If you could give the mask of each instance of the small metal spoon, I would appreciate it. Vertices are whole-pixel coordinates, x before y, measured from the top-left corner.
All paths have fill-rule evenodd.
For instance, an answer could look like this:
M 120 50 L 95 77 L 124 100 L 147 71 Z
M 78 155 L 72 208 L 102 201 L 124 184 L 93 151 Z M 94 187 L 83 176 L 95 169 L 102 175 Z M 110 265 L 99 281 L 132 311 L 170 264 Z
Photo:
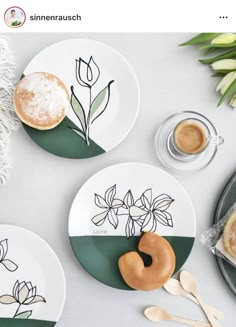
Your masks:
M 178 295 L 183 296 L 189 299 L 199 305 L 199 303 L 195 298 L 195 297 L 190 294 L 186 291 L 185 291 L 181 285 L 181 283 L 176 279 L 172 278 L 168 280 L 168 281 L 164 286 L 165 290 L 169 293 L 173 295 Z M 218 319 L 222 320 L 224 317 L 224 313 L 220 311 L 215 308 L 208 305 L 206 305 L 209 312 L 217 319 Z
M 180 282 L 183 288 L 188 292 L 192 294 L 196 298 L 206 315 L 212 327 L 221 327 L 221 326 L 218 322 L 208 310 L 208 309 L 205 303 L 204 303 L 197 290 L 197 287 L 195 277 L 191 273 L 186 271 L 182 271 L 180 275 Z
M 174 316 L 169 313 L 164 309 L 160 307 L 154 306 L 146 309 L 145 308 L 144 314 L 148 319 L 154 322 L 160 322 L 164 320 L 168 320 L 177 322 L 191 326 L 196 327 L 210 327 L 212 326 L 208 323 L 205 323 L 197 321 L 195 321 L 179 317 L 175 316 Z

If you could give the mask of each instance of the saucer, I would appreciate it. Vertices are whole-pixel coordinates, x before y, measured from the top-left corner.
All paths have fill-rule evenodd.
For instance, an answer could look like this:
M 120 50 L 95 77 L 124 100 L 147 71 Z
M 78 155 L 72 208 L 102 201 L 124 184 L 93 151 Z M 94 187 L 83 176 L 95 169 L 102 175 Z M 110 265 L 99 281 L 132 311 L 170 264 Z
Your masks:
M 199 119 L 207 126 L 212 137 L 217 137 L 218 135 L 216 130 L 212 123 L 204 116 L 196 112 L 192 111 L 185 111 L 176 113 L 166 119 L 163 123 L 159 128 L 156 134 L 155 139 L 155 147 L 157 156 L 161 163 L 172 171 L 182 173 L 186 173 L 200 170 L 208 166 L 211 162 L 215 156 L 219 145 L 210 143 L 207 147 L 202 153 L 188 157 L 184 157 L 181 159 L 175 155 L 171 145 L 171 140 L 173 131 L 177 124 L 183 120 L 192 118 Z

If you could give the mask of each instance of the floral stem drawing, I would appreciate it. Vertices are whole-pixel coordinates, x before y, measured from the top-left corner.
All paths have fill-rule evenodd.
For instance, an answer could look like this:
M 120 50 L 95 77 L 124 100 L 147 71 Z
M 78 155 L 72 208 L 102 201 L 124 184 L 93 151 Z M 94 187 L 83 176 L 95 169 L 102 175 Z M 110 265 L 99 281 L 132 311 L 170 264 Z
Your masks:
M 90 144 L 89 139 L 90 122 L 90 120 L 91 107 L 92 101 L 92 89 L 93 88 L 89 87 L 89 110 L 87 119 L 87 123 L 86 138 L 86 142 L 88 146 Z
M 104 89 L 102 89 L 93 99 L 92 92 L 92 88 L 97 82 L 100 76 L 100 70 L 98 66 L 95 62 L 92 56 L 91 56 L 88 62 L 87 62 L 80 57 L 78 61 L 76 58 L 76 78 L 79 85 L 88 89 L 88 108 L 86 111 L 84 106 L 81 102 L 75 93 L 74 86 L 71 86 L 71 106 L 75 114 L 79 121 L 80 127 L 81 125 L 81 130 L 67 126 L 75 133 L 85 141 L 88 146 L 90 145 L 90 132 L 91 126 L 95 121 L 98 118 L 103 114 L 107 107 L 110 99 L 110 91 L 111 85 L 115 80 L 110 81 Z
M 92 218 L 92 222 L 97 226 L 103 225 L 106 220 L 116 229 L 118 226 L 120 218 L 126 219 L 126 224 L 125 231 L 127 238 L 135 235 L 136 227 L 139 227 L 140 232 L 147 231 L 156 232 L 159 223 L 168 227 L 173 227 L 172 215 L 167 211 L 174 200 L 169 195 L 165 194 L 158 195 L 157 197 L 153 198 L 151 188 L 144 191 L 138 199 L 135 201 L 131 190 L 128 190 L 123 199 L 116 198 L 116 184 L 108 189 L 103 197 L 95 193 L 94 201 L 97 207 L 99 207 L 103 211 Z
M 32 283 L 23 281 L 21 283 L 17 280 L 14 286 L 12 291 L 12 295 L 7 294 L 0 296 L 0 303 L 5 305 L 18 304 L 18 306 L 13 317 L 15 319 L 29 319 L 29 318 L 32 314 L 32 310 L 22 311 L 20 312 L 21 307 L 24 306 L 33 305 L 33 304 L 41 302 L 46 303 L 46 302 L 45 298 L 40 295 L 37 295 L 37 286 L 33 287 Z
M 8 271 L 13 272 L 17 270 L 18 268 L 18 267 L 13 261 L 6 258 L 6 257 L 8 253 L 8 239 L 5 239 L 0 242 L 0 264 L 4 266 Z
M 14 319 L 16 317 L 21 307 L 21 305 L 20 303 L 13 317 Z

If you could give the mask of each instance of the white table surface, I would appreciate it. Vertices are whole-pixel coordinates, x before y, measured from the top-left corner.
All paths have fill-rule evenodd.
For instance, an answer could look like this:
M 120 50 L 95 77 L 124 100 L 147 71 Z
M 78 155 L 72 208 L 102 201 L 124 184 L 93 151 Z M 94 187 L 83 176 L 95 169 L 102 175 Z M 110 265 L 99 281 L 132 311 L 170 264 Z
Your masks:
M 236 149 L 235 142 L 236 113 L 224 104 L 219 109 L 215 108 L 219 97 L 214 90 L 219 79 L 210 77 L 212 73 L 208 67 L 198 63 L 197 59 L 201 56 L 197 48 L 176 46 L 189 38 L 190 34 L 50 34 L 16 34 L 10 35 L 16 59 L 18 79 L 29 61 L 43 48 L 57 41 L 69 38 L 84 37 L 102 41 L 112 46 L 124 55 L 133 67 L 139 80 L 141 92 L 141 104 L 139 117 L 131 133 L 119 146 L 103 156 L 86 160 L 77 160 L 63 159 L 50 154 L 38 147 L 26 134 L 22 128 L 12 136 L 11 165 L 12 163 L 11 177 L 7 184 L 0 188 L 1 210 L 0 223 L 19 225 L 37 233 L 53 247 L 64 267 L 67 284 L 67 298 L 62 316 L 57 327 L 69 327 L 84 326 L 88 327 L 111 326 L 115 327 L 134 326 L 153 326 L 152 322 L 145 319 L 142 313 L 145 307 L 152 305 L 159 305 L 168 309 L 171 313 L 193 319 L 205 319 L 198 306 L 183 298 L 171 296 L 163 290 L 148 292 L 121 291 L 102 284 L 91 277 L 78 263 L 71 249 L 68 237 L 67 228 L 69 210 L 74 197 L 78 190 L 89 177 L 101 169 L 112 164 L 131 161 L 140 161 L 159 166 L 155 153 L 153 143 L 157 127 L 168 115 L 181 110 L 196 110 L 210 118 L 226 141 L 220 148 L 216 157 L 209 167 L 197 173 L 185 176 L 175 175 L 191 195 L 197 218 L 197 236 L 193 251 L 184 268 L 193 272 L 197 277 L 199 289 L 206 302 L 219 308 L 225 312 L 224 327 L 233 327 L 235 323 L 235 297 L 226 284 L 217 266 L 214 256 L 199 242 L 199 236 L 212 222 L 216 201 L 226 181 L 236 169 Z M 173 327 L 175 323 L 167 322 L 162 325 Z

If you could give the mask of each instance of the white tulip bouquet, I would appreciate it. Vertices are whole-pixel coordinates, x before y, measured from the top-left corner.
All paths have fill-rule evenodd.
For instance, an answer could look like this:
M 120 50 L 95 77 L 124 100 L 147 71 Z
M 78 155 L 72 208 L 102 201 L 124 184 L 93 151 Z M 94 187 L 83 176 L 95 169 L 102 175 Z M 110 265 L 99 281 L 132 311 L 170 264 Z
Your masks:
M 200 59 L 199 62 L 210 65 L 214 72 L 213 76 L 221 76 L 223 77 L 221 81 L 217 86 L 216 91 L 221 93 L 221 97 L 218 103 L 218 108 L 224 101 L 228 101 L 229 105 L 236 109 L 236 34 L 232 33 L 201 33 L 184 43 L 180 44 L 180 46 L 195 45 L 200 45 L 200 49 L 206 50 L 206 56 L 214 52 L 218 52 L 216 56 L 204 59 Z

